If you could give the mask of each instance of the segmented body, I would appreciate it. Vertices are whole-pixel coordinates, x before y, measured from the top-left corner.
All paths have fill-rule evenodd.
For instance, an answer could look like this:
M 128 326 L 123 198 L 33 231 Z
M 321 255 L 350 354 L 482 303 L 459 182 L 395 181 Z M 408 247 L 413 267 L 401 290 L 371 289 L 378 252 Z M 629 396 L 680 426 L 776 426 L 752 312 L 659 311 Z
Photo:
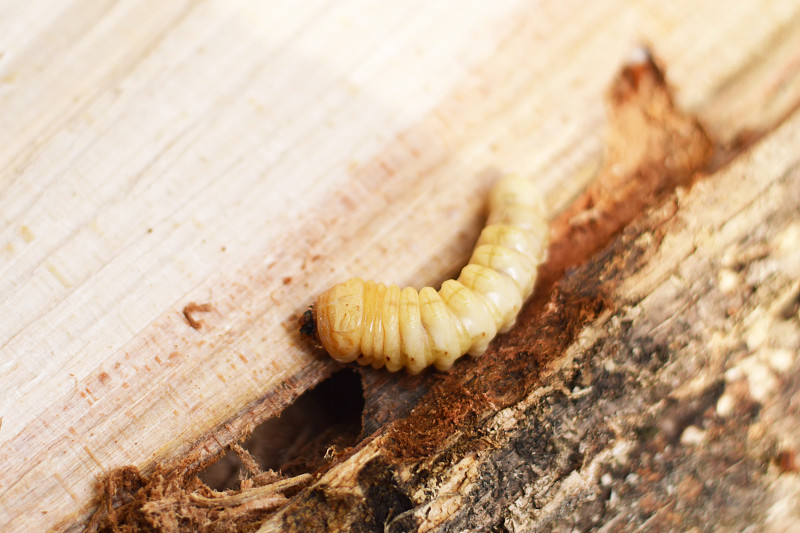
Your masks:
M 533 291 L 538 265 L 545 259 L 548 241 L 548 229 L 540 197 L 532 183 L 512 174 L 500 180 L 490 192 L 488 223 L 481 233 L 471 258 L 456 280 L 446 280 L 438 292 L 429 286 L 418 291 L 354 278 L 330 288 L 319 296 L 315 305 L 316 335 L 331 356 L 339 362 L 356 361 L 361 364 L 396 371 L 404 367 L 413 375 L 433 363 L 439 370 L 447 370 L 465 353 L 475 356 L 481 355 L 498 332 L 503 333 L 511 328 L 523 303 Z

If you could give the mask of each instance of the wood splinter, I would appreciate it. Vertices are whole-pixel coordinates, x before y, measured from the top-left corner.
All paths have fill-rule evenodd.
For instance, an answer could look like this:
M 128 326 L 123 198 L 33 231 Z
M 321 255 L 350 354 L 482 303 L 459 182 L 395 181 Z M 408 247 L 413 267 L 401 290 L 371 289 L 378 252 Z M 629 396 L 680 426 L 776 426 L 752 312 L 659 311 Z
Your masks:
M 212 305 L 208 303 L 200 304 L 193 302 L 191 302 L 183 308 L 183 315 L 189 326 L 196 330 L 201 328 L 203 326 L 203 322 L 194 318 L 193 313 L 204 313 L 212 311 L 213 309 Z

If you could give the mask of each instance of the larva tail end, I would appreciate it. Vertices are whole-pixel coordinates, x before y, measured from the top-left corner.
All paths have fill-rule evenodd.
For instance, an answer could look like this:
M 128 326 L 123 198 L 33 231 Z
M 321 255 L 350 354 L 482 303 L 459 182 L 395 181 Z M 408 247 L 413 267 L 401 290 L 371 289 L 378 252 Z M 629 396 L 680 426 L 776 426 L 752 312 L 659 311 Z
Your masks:
M 316 340 L 317 338 L 315 308 L 312 304 L 303 314 L 300 321 L 300 332 L 303 334 Z

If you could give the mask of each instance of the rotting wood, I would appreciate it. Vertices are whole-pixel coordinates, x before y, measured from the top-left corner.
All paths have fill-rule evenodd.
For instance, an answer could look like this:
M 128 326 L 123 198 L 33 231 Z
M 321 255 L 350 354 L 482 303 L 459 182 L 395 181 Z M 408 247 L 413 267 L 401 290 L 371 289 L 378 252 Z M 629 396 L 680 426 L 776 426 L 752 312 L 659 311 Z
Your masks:
M 307 474 L 285 478 L 273 472 L 263 472 L 251 469 L 251 477 L 244 480 L 240 490 L 219 493 L 209 489 L 192 474 L 187 472 L 181 474 L 159 468 L 150 475 L 142 475 L 134 466 L 117 470 L 103 480 L 101 488 L 105 497 L 103 505 L 88 524 L 88 530 L 135 531 L 154 529 L 158 531 L 252 531 L 258 528 L 266 515 L 288 502 L 286 494 L 311 481 L 313 476 Z

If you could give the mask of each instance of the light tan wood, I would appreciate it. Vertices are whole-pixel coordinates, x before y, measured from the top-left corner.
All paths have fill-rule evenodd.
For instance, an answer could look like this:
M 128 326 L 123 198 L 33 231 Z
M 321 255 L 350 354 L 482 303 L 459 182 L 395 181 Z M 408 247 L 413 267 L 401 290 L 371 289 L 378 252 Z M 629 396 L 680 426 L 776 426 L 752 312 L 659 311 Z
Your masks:
M 666 63 L 681 102 L 722 125 L 744 106 L 713 107 L 721 92 L 763 103 L 770 94 L 797 93 L 790 46 L 800 9 L 794 1 L 717 3 L 543 2 L 404 2 L 393 6 L 363 2 L 189 2 L 123 1 L 111 4 L 76 2 L 7 2 L 0 14 L 0 389 L 0 531 L 62 529 L 88 513 L 95 477 L 127 463 L 145 467 L 198 448 L 206 458 L 329 373 L 333 363 L 318 358 L 297 335 L 294 317 L 328 284 L 357 275 L 399 284 L 432 285 L 454 273 L 465 260 L 480 227 L 485 191 L 502 171 L 530 175 L 547 195 L 553 213 L 562 209 L 585 186 L 602 157 L 603 93 L 613 74 L 638 43 L 647 42 Z M 767 87 L 751 67 L 774 48 L 782 50 Z M 210 304 L 199 329 L 189 327 L 182 310 L 191 303 Z M 769 116 L 778 116 L 796 100 L 783 97 Z M 747 125 L 758 129 L 758 114 Z

